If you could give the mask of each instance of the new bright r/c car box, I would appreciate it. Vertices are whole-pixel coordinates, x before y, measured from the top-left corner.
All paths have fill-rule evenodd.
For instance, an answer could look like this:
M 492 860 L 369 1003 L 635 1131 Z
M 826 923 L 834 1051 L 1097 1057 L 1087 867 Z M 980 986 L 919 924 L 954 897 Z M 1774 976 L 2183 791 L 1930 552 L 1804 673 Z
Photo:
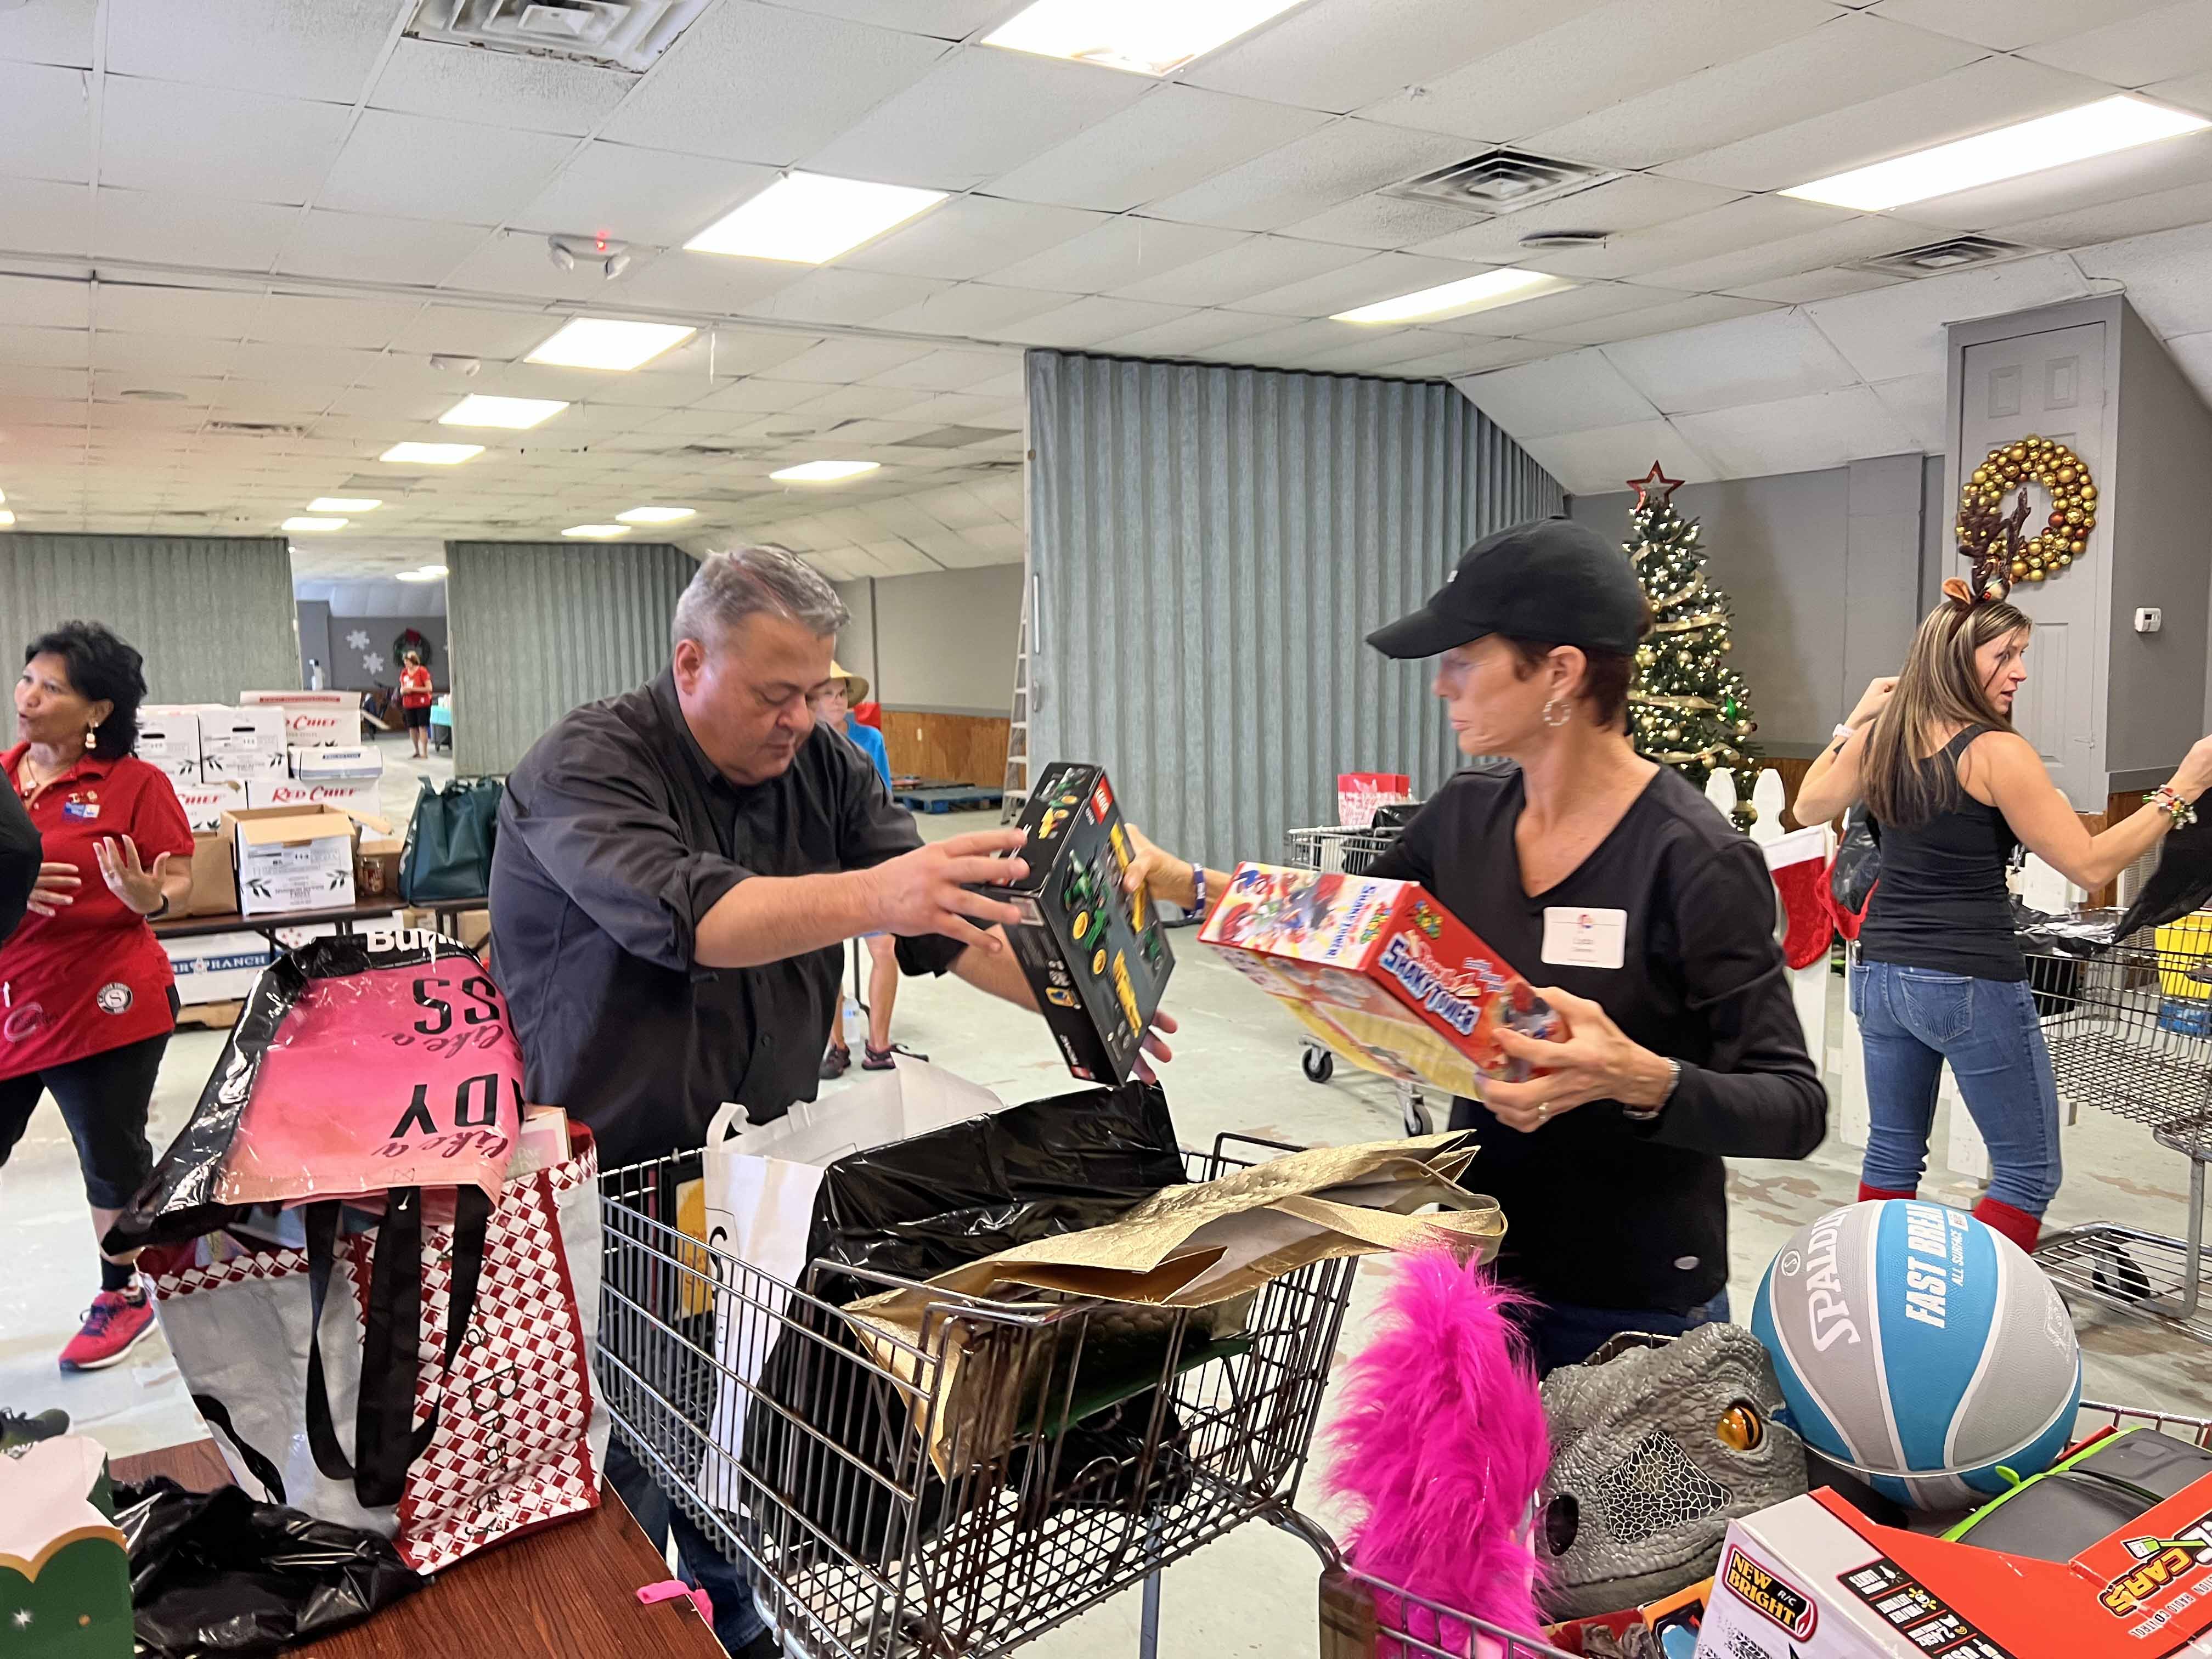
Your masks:
M 1007 935 L 1072 1073 L 1078 1079 L 1117 1085 L 1129 1078 L 1174 963 L 1149 896 L 1124 893 L 1123 877 L 1133 858 L 1132 846 L 1104 771 L 1097 766 L 1061 762 L 1043 768 L 1017 823 L 1029 841 L 1019 854 L 1029 865 L 1026 878 L 1008 887 L 981 890 L 1017 907 L 1023 919 Z
M 1522 1081 L 1536 1070 L 1508 1056 L 1495 1039 L 1500 1027 L 1538 1038 L 1561 1040 L 1567 1035 L 1565 1021 L 1477 937 L 1418 884 L 1249 863 L 1240 866 L 1200 936 L 1256 984 L 1285 1002 L 1313 1034 L 1352 1063 L 1402 1080 L 1424 1082 L 1472 1097 L 1484 1079 Z

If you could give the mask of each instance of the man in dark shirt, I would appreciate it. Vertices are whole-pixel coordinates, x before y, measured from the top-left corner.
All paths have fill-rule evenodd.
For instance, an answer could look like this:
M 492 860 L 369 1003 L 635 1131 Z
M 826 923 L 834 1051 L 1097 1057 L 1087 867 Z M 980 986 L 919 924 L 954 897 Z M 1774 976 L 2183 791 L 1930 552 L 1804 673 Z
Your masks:
M 21 919 L 42 865 L 41 839 L 13 787 L 0 785 L 0 941 L 4 941 Z

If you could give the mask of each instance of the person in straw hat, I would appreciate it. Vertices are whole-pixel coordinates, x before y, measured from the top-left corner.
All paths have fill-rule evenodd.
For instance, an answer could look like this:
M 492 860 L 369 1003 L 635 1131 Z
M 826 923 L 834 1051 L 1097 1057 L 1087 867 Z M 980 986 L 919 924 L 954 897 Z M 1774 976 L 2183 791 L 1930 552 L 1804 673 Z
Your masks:
M 831 678 L 811 702 L 816 720 L 853 742 L 872 763 L 887 792 L 890 785 L 890 772 L 884 740 L 878 731 L 852 716 L 853 706 L 866 702 L 870 685 L 866 677 L 846 671 L 833 659 Z M 893 1065 L 890 1021 L 900 977 L 892 938 L 878 932 L 864 937 L 872 960 L 868 996 L 869 1028 L 863 1060 L 864 1070 L 889 1070 Z M 851 1054 L 843 1037 L 841 997 L 839 1016 L 835 1019 L 819 1073 L 825 1081 L 842 1076 L 851 1066 Z

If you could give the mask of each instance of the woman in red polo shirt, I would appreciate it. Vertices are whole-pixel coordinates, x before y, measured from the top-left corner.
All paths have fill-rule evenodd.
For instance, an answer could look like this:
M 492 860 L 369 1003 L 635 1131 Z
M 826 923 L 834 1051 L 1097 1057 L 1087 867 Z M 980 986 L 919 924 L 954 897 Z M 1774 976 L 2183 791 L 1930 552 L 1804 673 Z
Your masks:
M 70 622 L 32 642 L 15 693 L 20 739 L 0 763 L 40 836 L 42 862 L 24 921 L 0 946 L 0 1163 L 5 1162 L 44 1093 L 52 1093 L 76 1145 L 97 1238 L 102 1238 L 152 1170 L 146 1129 L 150 1097 L 175 1015 L 173 971 L 147 921 L 189 893 L 192 834 L 167 775 L 131 755 L 144 689 L 141 655 L 100 623 Z M 92 1370 L 118 1363 L 152 1326 L 152 1308 L 130 1257 L 101 1255 L 101 1291 L 59 1361 L 64 1370 Z
M 433 678 L 416 652 L 410 649 L 404 655 L 399 686 L 404 722 L 413 744 L 413 758 L 428 758 L 429 712 L 434 700 Z

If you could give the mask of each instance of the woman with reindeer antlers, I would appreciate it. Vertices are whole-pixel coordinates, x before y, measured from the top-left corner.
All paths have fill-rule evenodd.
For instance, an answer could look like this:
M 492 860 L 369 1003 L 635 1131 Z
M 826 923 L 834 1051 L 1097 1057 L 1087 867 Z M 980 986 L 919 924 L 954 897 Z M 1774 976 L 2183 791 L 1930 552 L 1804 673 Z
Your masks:
M 2008 602 L 2010 570 L 2026 502 L 1979 549 L 1970 580 L 1948 579 L 1944 602 L 1923 622 L 1899 675 L 1874 681 L 1833 744 L 1810 768 L 1793 809 L 1802 823 L 1822 822 L 1863 799 L 1880 836 L 1881 864 L 1848 988 L 1863 1038 L 1870 1120 L 1859 1199 L 1914 1197 L 1925 1161 L 1941 1069 L 1947 1060 L 1990 1155 L 1993 1174 L 1975 1216 L 2031 1251 L 2061 1176 L 2057 1090 L 2009 908 L 2005 872 L 2014 845 L 2023 845 L 2084 889 L 2101 888 L 2179 824 L 2194 821 L 2196 799 L 2212 785 L 2212 736 L 2194 744 L 2171 780 L 2136 813 L 2093 836 L 2051 781 L 2035 747 L 2012 727 L 2014 697 L 2027 677 L 2032 619 Z

